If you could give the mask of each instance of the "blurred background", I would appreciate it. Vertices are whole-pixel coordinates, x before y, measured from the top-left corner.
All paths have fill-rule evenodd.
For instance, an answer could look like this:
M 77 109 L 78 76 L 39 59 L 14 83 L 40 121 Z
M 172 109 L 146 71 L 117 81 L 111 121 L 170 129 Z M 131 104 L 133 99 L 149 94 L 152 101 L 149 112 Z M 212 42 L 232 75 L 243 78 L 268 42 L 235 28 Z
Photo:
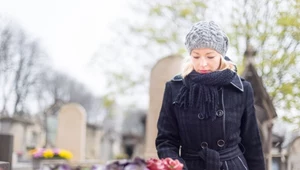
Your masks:
M 12 154 L 12 164 L 14 168 L 31 166 L 32 157 L 28 151 L 37 148 L 58 148 L 59 114 L 64 106 L 74 102 L 83 108 L 86 116 L 84 131 L 85 148 L 83 160 L 100 160 L 104 162 L 108 160 L 138 156 L 145 157 L 154 151 L 153 137 L 156 127 L 156 113 L 151 113 L 151 100 L 150 95 L 161 95 L 161 92 L 151 91 L 152 72 L 163 59 L 173 56 L 184 57 L 188 55 L 184 45 L 184 38 L 192 24 L 200 20 L 215 20 L 229 36 L 229 50 L 227 54 L 237 65 L 239 74 L 251 82 L 255 92 L 255 100 L 258 120 L 263 140 L 268 169 L 281 170 L 300 166 L 292 163 L 300 155 L 300 101 L 300 0 L 229 0 L 225 1 L 217 0 L 204 1 L 200 0 L 112 0 L 108 1 L 94 0 L 54 0 L 50 1 L 28 0 L 0 0 L 0 133 L 13 135 Z M 161 69 L 157 77 L 165 74 L 165 70 Z M 173 77 L 168 75 L 164 82 Z M 165 63 L 167 71 L 169 63 Z M 173 72 L 179 73 L 180 69 Z

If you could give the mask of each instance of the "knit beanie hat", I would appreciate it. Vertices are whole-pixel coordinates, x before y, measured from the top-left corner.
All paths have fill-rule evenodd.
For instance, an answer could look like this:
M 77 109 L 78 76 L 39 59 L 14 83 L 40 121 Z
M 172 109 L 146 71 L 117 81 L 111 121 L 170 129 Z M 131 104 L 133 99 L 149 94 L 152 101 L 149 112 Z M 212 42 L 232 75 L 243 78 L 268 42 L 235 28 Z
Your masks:
M 215 22 L 211 21 L 201 21 L 199 22 L 194 24 L 188 34 L 187 33 L 185 44 L 190 55 L 192 51 L 192 50 L 198 48 L 210 48 L 216 51 L 222 55 L 224 57 L 226 54 L 228 47 L 228 38 L 226 35 Z

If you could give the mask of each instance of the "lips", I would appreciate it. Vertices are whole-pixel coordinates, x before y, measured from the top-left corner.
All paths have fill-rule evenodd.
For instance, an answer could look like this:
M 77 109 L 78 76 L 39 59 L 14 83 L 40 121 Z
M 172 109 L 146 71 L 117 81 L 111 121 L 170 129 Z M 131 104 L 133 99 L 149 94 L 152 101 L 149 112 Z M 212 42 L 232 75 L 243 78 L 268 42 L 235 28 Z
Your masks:
M 200 73 L 209 73 L 211 71 L 207 70 L 199 70 Z

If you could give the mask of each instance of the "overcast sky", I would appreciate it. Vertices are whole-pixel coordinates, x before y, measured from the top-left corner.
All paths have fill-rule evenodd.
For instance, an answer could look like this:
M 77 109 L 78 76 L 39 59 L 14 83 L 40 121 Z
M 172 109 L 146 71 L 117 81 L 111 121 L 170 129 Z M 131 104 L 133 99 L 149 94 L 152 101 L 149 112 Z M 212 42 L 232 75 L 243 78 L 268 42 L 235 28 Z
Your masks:
M 0 17 L 10 18 L 19 25 L 32 37 L 38 38 L 47 53 L 53 61 L 53 67 L 69 74 L 88 85 L 95 93 L 101 94 L 104 86 L 103 79 L 101 81 L 101 75 L 94 70 L 93 71 L 89 68 L 88 64 L 91 58 L 99 49 L 99 45 L 110 41 L 111 36 L 113 31 L 110 27 L 112 24 L 122 17 L 126 16 L 126 11 L 129 8 L 125 0 L 110 0 L 108 1 L 100 0 L 17 0 L 0 0 Z

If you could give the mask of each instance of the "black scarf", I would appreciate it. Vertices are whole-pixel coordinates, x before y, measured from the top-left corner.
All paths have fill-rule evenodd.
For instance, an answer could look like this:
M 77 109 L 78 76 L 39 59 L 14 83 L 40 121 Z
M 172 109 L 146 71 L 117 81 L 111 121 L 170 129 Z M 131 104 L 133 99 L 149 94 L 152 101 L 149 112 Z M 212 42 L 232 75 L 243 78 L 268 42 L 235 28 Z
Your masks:
M 215 71 L 210 73 L 204 74 L 199 73 L 195 71 L 193 71 L 185 77 L 183 81 L 184 85 L 181 89 L 175 100 L 177 104 L 181 107 L 186 110 L 190 110 L 194 113 L 199 113 L 202 117 L 206 119 L 212 116 L 213 121 L 216 117 L 215 113 L 217 109 L 218 101 L 218 87 L 225 85 L 230 84 L 236 73 L 229 69 L 221 71 Z

